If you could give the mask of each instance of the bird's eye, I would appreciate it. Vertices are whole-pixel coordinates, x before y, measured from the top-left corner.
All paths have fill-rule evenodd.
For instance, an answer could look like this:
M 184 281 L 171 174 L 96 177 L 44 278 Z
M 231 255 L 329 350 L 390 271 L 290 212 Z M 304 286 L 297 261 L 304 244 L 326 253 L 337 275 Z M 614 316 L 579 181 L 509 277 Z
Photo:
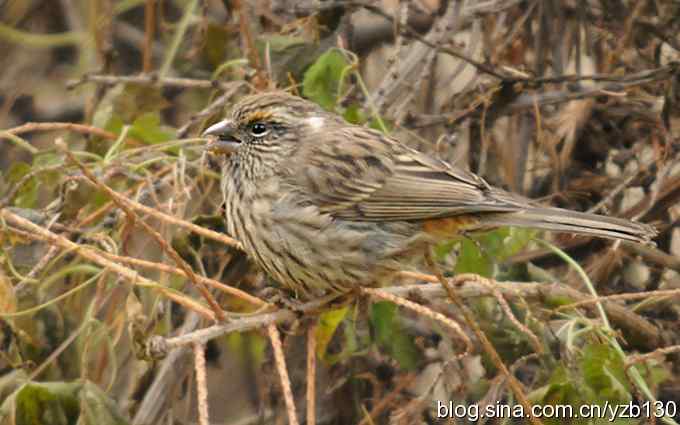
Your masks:
M 252 124 L 251 129 L 251 134 L 254 136 L 259 137 L 263 136 L 269 132 L 268 128 L 265 124 L 257 122 L 259 123 L 256 123 Z

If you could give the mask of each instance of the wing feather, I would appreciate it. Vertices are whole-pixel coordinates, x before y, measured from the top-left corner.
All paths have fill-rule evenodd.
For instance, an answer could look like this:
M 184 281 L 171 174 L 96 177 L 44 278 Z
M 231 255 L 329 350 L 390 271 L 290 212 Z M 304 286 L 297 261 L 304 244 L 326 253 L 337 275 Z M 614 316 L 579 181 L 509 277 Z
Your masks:
M 517 211 L 527 207 L 527 200 L 492 188 L 481 178 L 469 172 L 427 156 L 373 130 L 359 127 L 341 127 L 324 128 L 322 143 L 315 142 L 301 146 L 299 153 L 306 157 L 308 166 L 294 176 L 295 183 L 303 187 L 320 210 L 346 220 L 382 221 L 416 220 L 478 212 L 498 212 Z

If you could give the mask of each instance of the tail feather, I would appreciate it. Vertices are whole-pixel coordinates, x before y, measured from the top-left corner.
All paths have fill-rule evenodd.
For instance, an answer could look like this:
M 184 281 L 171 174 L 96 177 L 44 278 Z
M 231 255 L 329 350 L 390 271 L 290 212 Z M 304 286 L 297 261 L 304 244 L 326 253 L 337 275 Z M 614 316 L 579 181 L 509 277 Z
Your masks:
M 624 219 L 593 214 L 566 210 L 557 208 L 528 208 L 515 212 L 494 213 L 484 214 L 480 219 L 482 226 L 511 226 L 535 228 L 552 231 L 573 233 L 605 238 L 628 240 L 648 244 L 657 233 L 656 229 L 649 225 Z

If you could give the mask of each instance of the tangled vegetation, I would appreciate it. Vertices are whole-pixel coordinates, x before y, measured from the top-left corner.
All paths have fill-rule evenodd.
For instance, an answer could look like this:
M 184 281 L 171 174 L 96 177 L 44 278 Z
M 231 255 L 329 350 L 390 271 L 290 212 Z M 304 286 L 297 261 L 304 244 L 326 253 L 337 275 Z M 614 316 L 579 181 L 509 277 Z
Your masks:
M 444 423 L 439 402 L 463 407 L 616 405 L 657 406 L 651 419 L 614 417 L 616 423 L 677 422 L 680 402 L 680 160 L 680 6 L 674 0 L 415 0 L 411 1 L 169 0 L 0 0 L 0 305 L 0 424 L 253 424 L 258 423 L 411 424 Z M 269 303 L 262 290 L 275 284 L 251 265 L 236 240 L 225 234 L 217 164 L 198 135 L 244 94 L 276 88 L 289 90 L 343 116 L 347 121 L 384 131 L 418 149 L 478 173 L 494 184 L 556 206 L 634 219 L 654 225 L 659 231 L 655 247 L 509 228 L 464 237 L 436 247 L 433 263 L 418 270 L 404 270 L 391 287 L 363 289 L 345 304 L 321 307 L 313 300 L 291 309 L 285 302 Z M 525 423 L 562 423 L 564 419 L 527 415 Z M 570 419 L 576 423 L 603 423 L 606 418 Z

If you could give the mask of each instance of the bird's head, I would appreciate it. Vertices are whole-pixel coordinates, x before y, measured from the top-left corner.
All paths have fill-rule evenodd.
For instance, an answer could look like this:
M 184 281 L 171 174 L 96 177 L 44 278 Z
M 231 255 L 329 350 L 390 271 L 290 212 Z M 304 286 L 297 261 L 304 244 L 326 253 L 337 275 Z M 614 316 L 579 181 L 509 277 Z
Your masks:
M 203 132 L 202 136 L 213 138 L 206 148 L 215 153 L 235 153 L 241 151 L 243 147 L 248 147 L 247 151 L 255 150 L 269 150 L 279 148 L 293 147 L 302 137 L 308 135 L 312 132 L 320 132 L 326 124 L 337 122 L 338 118 L 330 114 L 317 105 L 311 102 L 284 92 L 269 92 L 249 96 L 242 99 L 232 107 L 231 116 L 210 126 Z

